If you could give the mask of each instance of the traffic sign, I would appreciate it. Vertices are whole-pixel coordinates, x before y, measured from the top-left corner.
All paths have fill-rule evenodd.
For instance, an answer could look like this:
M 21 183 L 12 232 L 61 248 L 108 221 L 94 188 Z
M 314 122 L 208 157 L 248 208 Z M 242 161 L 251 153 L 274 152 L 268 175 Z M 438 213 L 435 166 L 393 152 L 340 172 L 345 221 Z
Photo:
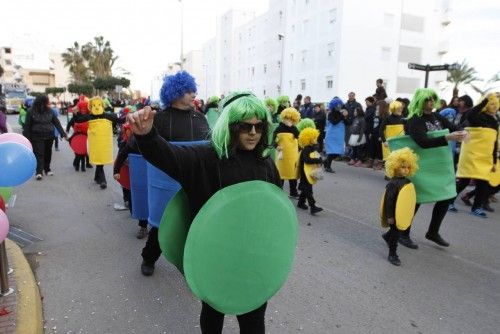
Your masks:
M 426 70 L 426 68 L 427 66 L 414 63 L 408 63 L 408 67 L 409 69 L 422 70 Z

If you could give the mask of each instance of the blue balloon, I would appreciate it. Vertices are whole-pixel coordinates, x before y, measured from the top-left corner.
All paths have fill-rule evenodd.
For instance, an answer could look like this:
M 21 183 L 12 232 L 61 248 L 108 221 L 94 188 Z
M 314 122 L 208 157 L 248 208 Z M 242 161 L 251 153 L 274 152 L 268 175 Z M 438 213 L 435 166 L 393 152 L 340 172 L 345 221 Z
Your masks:
M 28 148 L 21 144 L 12 142 L 6 142 L 4 143 L 0 143 L 0 187 L 9 187 L 21 185 L 30 179 L 33 175 L 36 169 L 36 158 L 32 151 Z

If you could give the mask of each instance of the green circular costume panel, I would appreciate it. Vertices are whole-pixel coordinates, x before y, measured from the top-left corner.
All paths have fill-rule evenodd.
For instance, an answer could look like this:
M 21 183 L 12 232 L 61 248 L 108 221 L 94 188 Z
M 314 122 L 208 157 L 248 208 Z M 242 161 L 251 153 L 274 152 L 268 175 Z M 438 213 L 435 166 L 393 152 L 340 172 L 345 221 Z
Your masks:
M 456 194 L 455 173 L 451 145 L 442 146 L 430 148 L 421 148 L 409 135 L 390 138 L 387 142 L 391 151 L 407 147 L 411 149 L 417 154 L 419 158 L 418 162 L 419 168 L 415 175 L 410 178 L 416 189 L 416 199 L 417 203 L 429 203 L 454 198 Z M 427 132 L 428 138 L 434 138 L 446 135 L 450 132 L 447 129 Z
M 161 219 L 158 235 L 159 245 L 166 259 L 175 266 L 183 273 L 183 260 L 185 244 L 191 221 L 191 215 L 188 200 L 184 190 L 180 189 L 169 202 L 165 210 Z
M 297 217 L 294 207 L 283 191 L 275 185 L 261 181 L 252 181 L 236 184 L 218 191 L 201 209 L 192 224 L 187 238 L 184 255 L 184 268 L 187 281 L 194 294 L 220 312 L 227 314 L 243 314 L 258 308 L 273 296 L 285 282 L 291 269 L 297 240 Z

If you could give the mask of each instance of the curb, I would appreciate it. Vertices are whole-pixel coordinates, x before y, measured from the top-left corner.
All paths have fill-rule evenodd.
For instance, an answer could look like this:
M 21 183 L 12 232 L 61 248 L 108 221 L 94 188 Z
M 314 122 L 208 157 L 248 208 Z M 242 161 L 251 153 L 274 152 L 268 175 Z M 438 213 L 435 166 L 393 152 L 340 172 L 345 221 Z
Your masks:
M 34 334 L 43 334 L 43 315 L 41 298 L 36 280 L 30 267 L 22 251 L 19 246 L 10 240 L 6 238 L 6 246 L 9 256 L 9 260 L 15 269 L 14 274 L 17 287 L 17 306 L 16 333 L 23 334 L 27 333 Z

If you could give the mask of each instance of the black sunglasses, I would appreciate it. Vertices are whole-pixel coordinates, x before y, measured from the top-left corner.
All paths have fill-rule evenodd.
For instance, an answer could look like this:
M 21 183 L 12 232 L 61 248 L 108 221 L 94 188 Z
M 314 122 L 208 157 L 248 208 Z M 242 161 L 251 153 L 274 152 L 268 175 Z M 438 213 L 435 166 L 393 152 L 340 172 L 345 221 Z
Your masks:
M 254 124 L 244 122 L 240 122 L 237 124 L 239 132 L 244 133 L 249 133 L 253 130 L 251 129 L 254 128 L 256 133 L 262 133 L 264 129 L 265 123 L 263 122 L 258 123 Z

